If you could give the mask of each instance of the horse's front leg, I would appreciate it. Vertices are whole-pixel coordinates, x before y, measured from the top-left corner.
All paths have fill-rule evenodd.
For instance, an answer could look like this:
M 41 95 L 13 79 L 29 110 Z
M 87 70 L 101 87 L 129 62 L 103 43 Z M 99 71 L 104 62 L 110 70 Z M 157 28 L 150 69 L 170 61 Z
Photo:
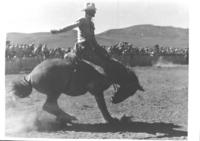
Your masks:
M 103 93 L 99 93 L 99 94 L 94 95 L 99 108 L 105 120 L 110 123 L 117 123 L 119 120 L 115 118 L 112 117 L 109 112 L 107 108 Z
M 44 105 L 43 106 L 43 110 L 47 111 L 47 112 L 56 116 L 56 120 L 58 120 L 60 122 L 64 122 L 71 123 L 72 120 L 77 120 L 76 117 L 70 115 L 66 113 L 61 109 L 59 107 L 57 101 L 59 95 L 55 96 L 55 93 L 53 96 L 47 95 L 47 99 Z

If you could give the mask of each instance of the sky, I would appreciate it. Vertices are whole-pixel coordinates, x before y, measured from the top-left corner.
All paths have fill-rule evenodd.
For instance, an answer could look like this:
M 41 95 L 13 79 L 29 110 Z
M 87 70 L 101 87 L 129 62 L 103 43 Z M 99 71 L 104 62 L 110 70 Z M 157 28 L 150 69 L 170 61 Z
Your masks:
M 4 10 L 3 14 L 5 23 L 5 28 L 6 32 L 21 32 L 25 33 L 40 32 L 47 32 L 53 29 L 59 29 L 74 23 L 75 21 L 84 16 L 84 11 L 81 10 L 84 9 L 86 2 L 94 2 L 97 8 L 97 12 L 95 18 L 93 19 L 95 24 L 95 32 L 98 33 L 111 29 L 121 28 L 141 24 L 150 24 L 164 26 L 173 26 L 177 27 L 188 28 L 189 18 L 188 8 L 188 4 L 187 0 L 89 0 L 91 1 L 85 0 L 4 0 L 2 7 Z

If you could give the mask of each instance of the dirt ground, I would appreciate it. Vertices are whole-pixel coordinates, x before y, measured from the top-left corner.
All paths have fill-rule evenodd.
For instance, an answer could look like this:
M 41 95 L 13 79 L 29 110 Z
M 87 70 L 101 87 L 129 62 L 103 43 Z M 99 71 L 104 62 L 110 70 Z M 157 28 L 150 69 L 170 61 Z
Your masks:
M 77 117 L 78 121 L 73 124 L 65 126 L 61 126 L 55 121 L 55 117 L 43 111 L 42 110 L 42 106 L 46 98 L 44 95 L 34 90 L 29 98 L 20 99 L 16 101 L 11 101 L 12 97 L 9 91 L 10 83 L 11 81 L 24 75 L 25 74 L 15 75 L 6 75 L 5 86 L 6 84 L 6 137 L 47 138 L 68 138 L 84 139 L 88 138 L 99 139 L 168 139 L 174 139 L 183 140 L 187 139 L 188 101 L 188 66 L 177 66 L 170 66 L 144 67 L 135 67 L 134 69 L 139 78 L 140 82 L 144 88 L 145 92 L 138 92 L 121 103 L 116 105 L 111 103 L 110 100 L 113 90 L 111 86 L 104 94 L 109 111 L 113 117 L 121 118 L 124 114 L 130 118 L 130 122 L 119 123 L 119 125 L 114 125 L 106 124 L 98 108 L 93 96 L 88 93 L 82 96 L 76 97 L 72 97 L 62 94 L 58 101 L 61 108 L 66 112 Z

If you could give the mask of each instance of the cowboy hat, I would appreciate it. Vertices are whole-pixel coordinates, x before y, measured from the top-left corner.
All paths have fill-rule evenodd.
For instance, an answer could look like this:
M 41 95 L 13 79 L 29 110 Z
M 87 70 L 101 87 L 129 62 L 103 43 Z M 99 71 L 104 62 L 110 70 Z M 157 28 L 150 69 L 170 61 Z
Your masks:
M 82 10 L 84 11 L 91 10 L 96 10 L 95 4 L 93 3 L 86 3 L 86 7 Z

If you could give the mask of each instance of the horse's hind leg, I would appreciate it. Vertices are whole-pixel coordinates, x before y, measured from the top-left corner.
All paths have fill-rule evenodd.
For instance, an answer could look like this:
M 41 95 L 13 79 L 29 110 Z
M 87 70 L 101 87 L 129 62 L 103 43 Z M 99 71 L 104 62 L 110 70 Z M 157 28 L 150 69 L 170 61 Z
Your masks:
M 53 96 L 47 95 L 47 99 L 44 105 L 43 106 L 43 110 L 44 110 L 51 114 L 55 115 L 58 121 L 62 122 L 66 122 L 71 123 L 72 120 L 78 120 L 75 117 L 70 115 L 66 113 L 60 108 L 59 107 L 57 101 L 57 100 L 59 96 L 59 94 L 57 95 L 53 94 Z

